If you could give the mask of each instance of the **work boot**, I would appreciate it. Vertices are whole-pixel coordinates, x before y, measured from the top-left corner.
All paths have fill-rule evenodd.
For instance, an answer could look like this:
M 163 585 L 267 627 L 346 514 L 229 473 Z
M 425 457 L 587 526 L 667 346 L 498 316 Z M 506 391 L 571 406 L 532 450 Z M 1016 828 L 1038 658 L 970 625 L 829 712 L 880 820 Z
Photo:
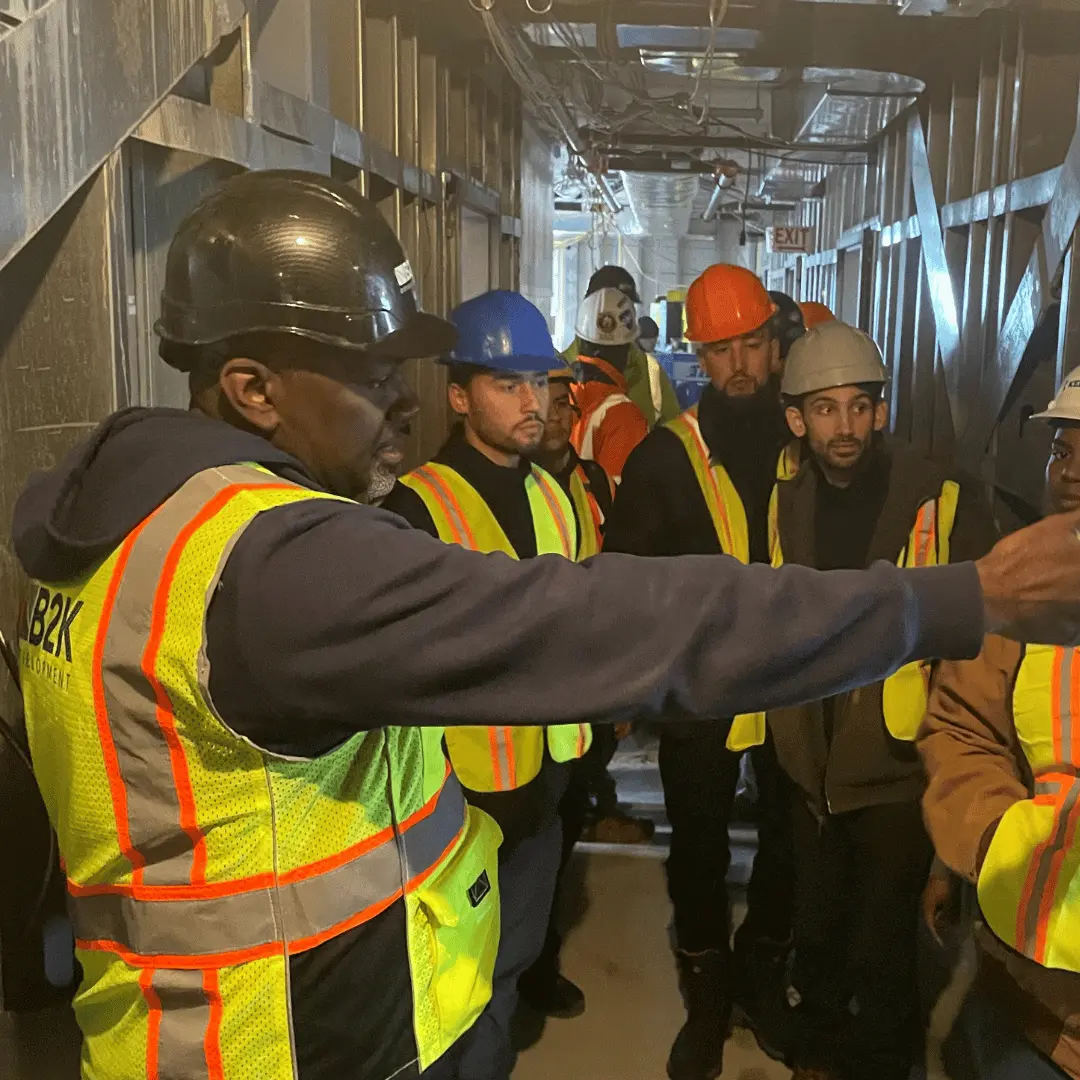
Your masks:
M 538 1013 L 551 1018 L 572 1019 L 584 1014 L 586 1005 L 584 992 L 570 980 L 557 971 L 553 976 L 541 979 L 531 978 L 528 972 L 519 979 L 519 993 L 523 1000 Z
M 634 818 L 620 813 L 605 816 L 586 826 L 582 836 L 583 841 L 613 844 L 637 844 L 650 842 L 655 832 L 655 824 L 647 819 Z
M 674 1042 L 667 1065 L 669 1080 L 715 1080 L 723 1070 L 723 1050 L 729 1030 L 731 1013 L 729 963 L 727 956 L 717 950 L 700 953 L 676 952 L 681 988 L 687 1012 L 687 1020 Z
M 774 1060 L 784 1061 L 790 1053 L 794 1037 L 796 1017 L 788 998 L 787 963 L 791 945 L 760 938 L 744 946 L 737 939 L 734 957 L 734 975 L 735 1023 L 749 1029 L 754 1035 L 762 1051 Z

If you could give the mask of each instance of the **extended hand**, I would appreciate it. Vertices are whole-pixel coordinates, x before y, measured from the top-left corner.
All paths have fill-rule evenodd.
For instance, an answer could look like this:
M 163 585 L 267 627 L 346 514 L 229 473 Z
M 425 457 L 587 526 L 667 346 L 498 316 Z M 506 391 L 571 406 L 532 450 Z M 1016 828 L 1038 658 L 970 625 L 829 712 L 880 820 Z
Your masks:
M 1036 524 L 1006 537 L 985 557 L 976 564 L 983 587 L 988 630 L 1019 641 L 1066 645 L 1080 644 L 1080 512 L 1049 516 Z

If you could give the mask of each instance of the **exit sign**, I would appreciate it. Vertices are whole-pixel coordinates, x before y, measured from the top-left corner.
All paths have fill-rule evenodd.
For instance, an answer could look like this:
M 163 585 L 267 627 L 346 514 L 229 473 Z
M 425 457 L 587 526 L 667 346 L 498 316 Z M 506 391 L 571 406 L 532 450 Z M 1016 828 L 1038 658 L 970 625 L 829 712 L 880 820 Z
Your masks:
M 797 253 L 810 254 L 814 252 L 815 246 L 815 228 L 807 226 L 779 226 L 767 229 L 767 249 L 769 253 Z

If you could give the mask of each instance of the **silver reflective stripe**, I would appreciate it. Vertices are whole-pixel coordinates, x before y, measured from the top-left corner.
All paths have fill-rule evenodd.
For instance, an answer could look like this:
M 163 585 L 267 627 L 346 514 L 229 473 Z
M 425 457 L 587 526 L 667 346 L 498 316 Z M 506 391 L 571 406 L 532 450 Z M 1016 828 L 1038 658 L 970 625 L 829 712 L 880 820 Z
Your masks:
M 362 921 L 363 913 L 398 894 L 403 886 L 436 864 L 465 826 L 466 808 L 461 786 L 451 773 L 430 812 L 401 834 L 406 871 L 394 835 L 342 866 L 308 878 L 271 887 L 205 900 L 150 900 L 112 894 L 70 897 L 70 907 L 77 940 L 89 942 L 110 942 L 142 957 L 200 957 L 258 948 L 284 939 L 292 946 L 327 933 L 350 920 Z M 275 898 L 281 913 L 282 931 L 277 931 L 274 914 Z
M 211 1008 L 204 986 L 204 973 L 200 971 L 155 970 L 152 979 L 152 988 L 160 1003 L 161 1013 L 158 1035 L 158 1080 L 204 1080 L 211 1075 L 206 1056 L 206 1037 L 211 1021 Z
M 254 469 L 241 466 L 208 470 L 194 476 L 151 517 L 132 546 L 111 613 L 103 654 L 102 681 L 110 729 L 128 801 L 128 827 L 133 847 L 146 863 L 143 880 L 147 885 L 182 885 L 192 881 L 194 841 L 181 828 L 180 796 L 177 791 L 169 750 L 158 722 L 154 689 L 141 668 L 148 643 L 154 602 L 168 556 L 182 530 L 218 493 L 235 484 L 265 484 L 279 486 L 285 482 Z
M 1055 831 L 1046 843 L 1039 860 L 1035 878 L 1026 911 L 1024 951 L 1027 956 L 1034 957 L 1036 952 L 1038 933 L 1042 904 L 1056 855 L 1063 850 L 1077 804 L 1080 799 L 1080 781 L 1074 779 L 1069 785 L 1064 797 L 1055 809 Z M 1058 798 L 1062 785 L 1060 781 L 1037 781 L 1034 786 L 1036 795 L 1051 795 Z
M 1073 673 L 1074 660 L 1077 654 L 1075 649 L 1059 649 L 1058 662 L 1061 666 L 1059 709 L 1059 725 L 1061 744 L 1061 761 L 1067 763 L 1073 762 L 1072 729 Z
M 114 942 L 141 956 L 192 956 L 192 945 L 197 941 L 199 953 L 216 954 L 272 943 L 280 938 L 276 928 L 270 889 L 264 889 L 229 897 L 204 900 L 141 900 L 114 894 L 73 897 L 69 905 L 76 936 L 78 940 Z M 242 941 L 237 945 L 237 926 L 243 926 Z

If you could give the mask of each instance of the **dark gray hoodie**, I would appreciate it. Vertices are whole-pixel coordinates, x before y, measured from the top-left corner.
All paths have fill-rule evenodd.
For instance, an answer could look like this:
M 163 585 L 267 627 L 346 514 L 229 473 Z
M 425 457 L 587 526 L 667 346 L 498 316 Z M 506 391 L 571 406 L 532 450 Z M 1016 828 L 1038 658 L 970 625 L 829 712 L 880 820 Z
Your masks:
M 979 580 L 972 564 L 904 572 L 883 563 L 867 571 L 824 574 L 795 565 L 778 571 L 717 556 L 642 559 L 607 554 L 580 566 L 552 556 L 521 562 L 447 546 L 379 509 L 327 500 L 311 500 L 265 512 L 245 531 L 228 561 L 207 622 L 210 689 L 219 714 L 234 730 L 268 750 L 302 757 L 323 754 L 357 731 L 391 725 L 520 724 L 711 718 L 813 700 L 882 678 L 908 660 L 930 656 L 969 658 L 980 651 L 984 623 Z M 254 461 L 308 487 L 316 487 L 300 463 L 257 437 L 189 412 L 135 409 L 116 414 L 54 470 L 34 478 L 15 508 L 14 539 L 17 555 L 31 577 L 59 583 L 85 573 L 108 555 L 133 528 L 196 473 L 213 466 Z M 301 1080 L 384 1080 L 415 1057 L 401 904 L 352 931 L 292 960 L 292 998 Z

